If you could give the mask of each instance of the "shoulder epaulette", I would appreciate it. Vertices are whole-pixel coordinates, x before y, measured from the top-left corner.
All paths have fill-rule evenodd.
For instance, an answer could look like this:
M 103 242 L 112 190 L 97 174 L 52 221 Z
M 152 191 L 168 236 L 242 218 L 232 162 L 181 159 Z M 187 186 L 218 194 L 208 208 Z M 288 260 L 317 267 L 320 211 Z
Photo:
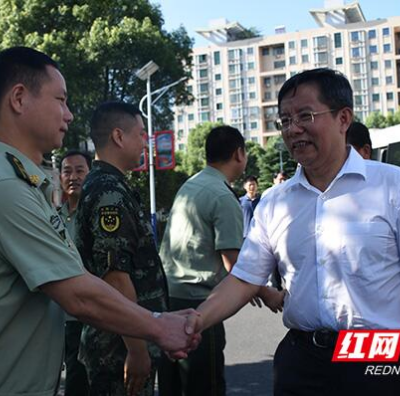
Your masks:
M 18 177 L 22 179 L 30 185 L 36 187 L 37 187 L 37 182 L 35 182 L 38 177 L 34 175 L 30 177 L 26 171 L 23 165 L 19 159 L 10 153 L 6 151 L 6 156 L 8 160 L 14 169 Z

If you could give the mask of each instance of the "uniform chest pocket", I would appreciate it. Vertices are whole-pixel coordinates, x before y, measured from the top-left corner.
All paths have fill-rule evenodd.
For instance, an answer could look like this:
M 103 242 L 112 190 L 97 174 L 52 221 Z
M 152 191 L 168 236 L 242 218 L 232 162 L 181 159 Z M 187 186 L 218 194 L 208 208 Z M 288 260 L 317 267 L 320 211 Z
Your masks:
M 370 222 L 368 223 L 354 222 L 352 223 L 345 223 L 343 228 L 341 240 L 341 259 L 342 257 L 345 272 L 349 275 L 353 275 L 373 281 L 377 271 L 382 271 L 384 260 L 390 240 L 394 238 L 390 226 L 384 222 Z

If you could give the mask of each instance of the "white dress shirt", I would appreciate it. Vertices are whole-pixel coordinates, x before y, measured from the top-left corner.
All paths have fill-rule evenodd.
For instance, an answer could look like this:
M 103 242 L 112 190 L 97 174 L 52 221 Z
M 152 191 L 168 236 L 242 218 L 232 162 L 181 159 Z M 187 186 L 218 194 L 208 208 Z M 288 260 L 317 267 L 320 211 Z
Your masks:
M 291 179 L 271 190 L 261 201 L 256 209 L 250 231 L 232 272 L 237 278 L 256 285 L 265 285 L 276 264 L 284 279 L 288 292 L 285 300 L 283 320 L 286 327 L 309 331 L 324 328 L 337 330 L 342 329 L 373 328 L 400 329 L 400 259 L 399 255 L 400 181 L 400 167 L 365 160 L 352 148 L 346 162 L 326 191 L 322 192 L 308 183 L 301 166 Z

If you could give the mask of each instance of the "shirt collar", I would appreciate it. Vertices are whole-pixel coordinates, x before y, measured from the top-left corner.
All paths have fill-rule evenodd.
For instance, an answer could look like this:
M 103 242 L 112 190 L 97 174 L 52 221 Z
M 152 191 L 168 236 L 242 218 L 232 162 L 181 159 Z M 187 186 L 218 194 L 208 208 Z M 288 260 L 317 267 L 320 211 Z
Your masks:
M 348 146 L 349 153 L 347 158 L 345 162 L 340 170 L 332 182 L 331 185 L 338 179 L 347 174 L 357 174 L 361 176 L 366 180 L 366 164 L 364 159 L 360 155 L 352 146 Z M 299 165 L 293 177 L 283 184 L 286 189 L 299 184 L 308 189 L 312 189 L 313 188 L 308 181 L 304 173 L 304 168 L 300 165 Z
M 50 182 L 47 176 L 42 169 L 38 166 L 30 159 L 15 148 L 11 146 L 4 143 L 0 142 L 0 153 L 4 153 L 8 152 L 17 158 L 22 164 L 32 183 L 39 187 L 46 181 L 46 184 L 49 184 Z
M 104 172 L 112 174 L 120 178 L 124 178 L 126 176 L 120 170 L 113 165 L 107 162 L 100 160 L 95 160 L 94 162 L 93 160 L 92 168 L 95 169 L 99 169 Z
M 229 183 L 225 175 L 217 169 L 211 166 L 207 165 L 204 169 L 203 172 L 205 173 L 213 176 L 216 177 L 224 182 Z

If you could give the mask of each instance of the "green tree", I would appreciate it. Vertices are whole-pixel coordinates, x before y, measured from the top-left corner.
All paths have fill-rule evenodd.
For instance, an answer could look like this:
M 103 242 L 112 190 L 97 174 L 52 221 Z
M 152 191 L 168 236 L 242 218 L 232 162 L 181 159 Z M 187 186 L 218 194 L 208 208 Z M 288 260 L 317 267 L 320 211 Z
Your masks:
M 392 113 L 388 114 L 386 118 L 387 122 L 387 126 L 392 126 L 400 124 L 400 109 L 398 110 L 393 115 Z
M 365 121 L 365 125 L 369 128 L 385 128 L 388 126 L 386 117 L 380 112 L 371 112 L 367 117 Z
M 221 124 L 218 123 L 205 122 L 207 123 L 198 124 L 195 128 L 193 128 L 188 137 L 187 150 L 183 157 L 182 164 L 182 170 L 189 175 L 192 175 L 198 172 L 204 168 L 206 164 L 205 148 L 206 136 L 210 133 L 211 129 Z
M 266 148 L 266 154 L 263 156 L 263 160 L 260 167 L 260 171 L 259 186 L 260 190 L 264 190 L 267 188 L 272 186 L 274 174 L 280 172 L 280 150 L 282 153 L 282 157 L 283 171 L 287 173 L 291 177 L 294 173 L 298 164 L 291 158 L 289 153 L 286 148 L 281 137 L 279 136 L 269 137 Z
M 65 143 L 68 148 L 76 147 L 87 135 L 87 124 L 94 107 L 101 101 L 110 100 L 125 100 L 137 104 L 146 91 L 146 83 L 136 78 L 135 71 L 152 59 L 160 66 L 160 70 L 152 76 L 152 87 L 159 88 L 190 74 L 192 42 L 183 27 L 169 33 L 163 29 L 163 18 L 159 7 L 147 0 L 4 0 L 0 4 L 0 49 L 15 45 L 26 45 L 45 52 L 59 62 L 67 82 L 69 97 L 69 104 L 75 116 Z M 153 110 L 155 128 L 166 128 L 172 119 L 171 100 L 177 96 L 178 103 L 187 100 L 187 93 L 183 83 L 164 94 Z

